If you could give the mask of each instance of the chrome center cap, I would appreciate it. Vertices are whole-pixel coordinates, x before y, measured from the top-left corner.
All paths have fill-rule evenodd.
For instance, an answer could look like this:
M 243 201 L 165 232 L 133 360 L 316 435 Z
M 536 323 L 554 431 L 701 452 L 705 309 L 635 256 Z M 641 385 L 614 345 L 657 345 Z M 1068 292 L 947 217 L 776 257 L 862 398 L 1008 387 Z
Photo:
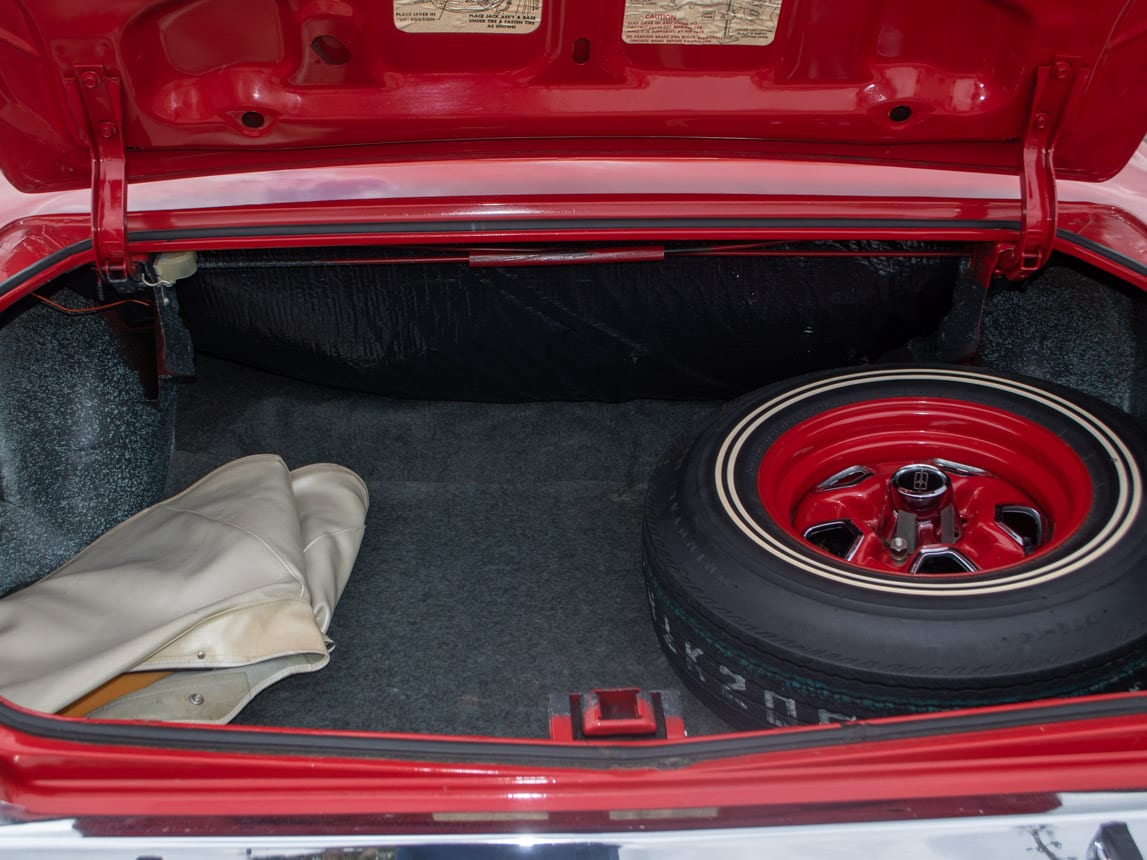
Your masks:
M 949 502 L 951 486 L 949 479 L 945 473 L 936 467 L 925 464 L 914 464 L 902 467 L 894 473 L 891 480 L 893 504 L 897 509 L 925 517 L 938 512 Z

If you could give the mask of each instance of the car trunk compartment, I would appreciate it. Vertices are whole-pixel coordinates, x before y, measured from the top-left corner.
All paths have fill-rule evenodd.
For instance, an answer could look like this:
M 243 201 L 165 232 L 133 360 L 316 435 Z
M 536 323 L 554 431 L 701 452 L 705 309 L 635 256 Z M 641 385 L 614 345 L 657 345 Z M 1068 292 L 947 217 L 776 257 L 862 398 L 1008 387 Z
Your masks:
M 969 285 L 967 249 L 914 243 L 819 243 L 742 249 L 789 255 L 666 255 L 665 260 L 477 268 L 457 249 L 219 252 L 201 255 L 199 273 L 170 290 L 197 350 L 195 380 L 163 384 L 160 402 L 143 406 L 147 392 L 121 354 L 109 346 L 93 351 L 91 337 L 117 326 L 118 314 L 76 318 L 26 300 L 0 318 L 0 342 L 9 345 L 2 445 L 6 576 L 23 583 L 42 575 L 132 511 L 180 490 L 228 460 L 255 453 L 279 453 L 291 467 L 327 461 L 349 466 L 365 478 L 373 497 L 362 550 L 329 632 L 337 646 L 325 670 L 287 679 L 259 696 L 235 721 L 249 725 L 497 737 L 546 737 L 548 696 L 603 687 L 682 688 L 653 631 L 640 569 L 642 500 L 653 466 L 676 439 L 716 413 L 721 401 L 768 382 L 821 368 L 903 357 L 918 360 L 950 359 L 951 344 L 973 341 L 980 313 L 961 316 L 959 287 Z M 1037 375 L 1045 366 L 1125 408 L 1138 406 L 1138 376 L 1094 375 L 1096 349 L 1123 368 L 1142 366 L 1131 332 L 1142 315 L 1137 297 L 1073 269 L 1047 272 L 1040 290 L 1001 293 L 988 302 L 982 353 L 995 363 Z M 44 516 L 33 534 L 14 516 L 31 484 L 44 490 L 69 469 L 83 480 L 55 491 L 84 498 L 84 517 Z M 44 463 L 20 453 L 35 447 L 42 415 L 12 408 L 38 399 L 67 427 L 92 430 L 75 444 L 60 434 Z M 1056 341 L 1053 323 L 1085 286 L 1093 287 L 1085 330 Z M 75 272 L 43 292 L 68 305 L 97 302 L 90 272 Z M 92 378 L 119 380 L 81 410 L 59 412 L 57 401 L 74 400 L 81 368 Z M 731 730 L 689 694 L 684 695 L 685 724 L 692 736 Z M 1045 296 L 1060 296 L 1060 305 L 1032 314 Z M 100 490 L 123 485 L 131 475 L 133 493 Z M 52 549 L 29 564 L 33 545 Z M 147 420 L 122 411 L 134 403 Z
M 350 249 L 203 254 L 195 278 L 177 287 L 182 313 L 198 349 L 275 375 L 200 357 L 198 381 L 183 397 L 168 492 L 233 458 L 266 450 L 281 454 L 291 465 L 327 458 L 351 467 L 367 480 L 372 496 L 366 539 L 330 634 L 338 645 L 329 667 L 311 679 L 287 680 L 252 702 L 238 721 L 257 724 L 516 737 L 545 737 L 548 696 L 604 687 L 679 688 L 650 625 L 640 566 L 641 509 L 648 477 L 665 450 L 728 399 L 766 381 L 821 367 L 871 360 L 937 328 L 961 273 L 961 249 L 926 243 L 822 243 L 809 245 L 740 243 L 723 256 L 708 256 L 708 246 Z M 729 731 L 725 723 L 686 695 L 685 722 L 693 735 Z M 373 396 L 370 392 L 420 398 L 423 403 Z

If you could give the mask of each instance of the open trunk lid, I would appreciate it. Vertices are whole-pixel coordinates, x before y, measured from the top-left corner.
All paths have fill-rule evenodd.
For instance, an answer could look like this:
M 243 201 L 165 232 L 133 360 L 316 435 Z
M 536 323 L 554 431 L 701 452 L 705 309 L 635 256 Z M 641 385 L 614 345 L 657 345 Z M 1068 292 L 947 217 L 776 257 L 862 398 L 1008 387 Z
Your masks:
M 582 155 L 688 153 L 842 159 L 1020 173 L 1027 139 L 1054 139 L 1056 175 L 1095 181 L 1112 176 L 1127 162 L 1147 128 L 1147 104 L 1137 89 L 1147 74 L 1147 4 L 1130 0 L 1030 0 L 929 4 L 892 0 L 834 4 L 816 0 L 746 0 L 737 4 L 702 0 L 610 0 L 569 4 L 543 0 L 395 0 L 391 3 L 197 0 L 121 0 L 90 8 L 66 0 L 0 1 L 0 170 L 23 192 L 88 186 L 92 156 L 135 179 L 232 171 L 273 164 L 311 166 L 463 149 L 476 155 L 543 151 Z

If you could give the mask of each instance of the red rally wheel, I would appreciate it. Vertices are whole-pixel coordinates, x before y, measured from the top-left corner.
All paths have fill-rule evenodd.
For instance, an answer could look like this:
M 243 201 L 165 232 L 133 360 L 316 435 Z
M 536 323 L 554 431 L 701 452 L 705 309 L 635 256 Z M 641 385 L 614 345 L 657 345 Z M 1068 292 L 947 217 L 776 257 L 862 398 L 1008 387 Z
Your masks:
M 899 575 L 911 582 L 921 575 L 991 573 L 1052 551 L 1080 528 L 1092 501 L 1091 477 L 1078 454 L 1058 436 L 1036 422 L 1000 409 L 952 399 L 902 397 L 852 404 L 828 410 L 786 431 L 761 458 L 757 480 L 761 502 L 769 517 L 817 549 L 868 570 Z
M 743 397 L 664 460 L 650 485 L 645 522 L 646 574 L 654 620 L 666 653 L 690 686 L 725 717 L 740 725 L 778 725 L 982 705 L 1127 688 L 1140 674 L 1147 631 L 1147 541 L 1141 470 L 1145 457 L 1141 430 L 1126 414 L 1068 390 L 1009 375 L 963 369 L 888 367 L 804 378 Z

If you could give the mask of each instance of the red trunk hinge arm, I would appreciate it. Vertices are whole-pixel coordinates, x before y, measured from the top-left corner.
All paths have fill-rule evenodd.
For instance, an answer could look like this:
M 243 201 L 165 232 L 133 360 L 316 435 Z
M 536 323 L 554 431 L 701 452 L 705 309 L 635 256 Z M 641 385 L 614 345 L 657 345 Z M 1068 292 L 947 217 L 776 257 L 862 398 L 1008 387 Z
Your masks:
M 1051 256 L 1056 230 L 1056 196 L 1055 177 L 1052 159 L 1056 135 L 1061 127 L 1066 109 L 1078 83 L 1085 77 L 1074 58 L 1057 58 L 1052 63 L 1038 67 L 1031 108 L 1022 140 L 1020 181 L 1021 185 L 1022 222 L 1019 242 L 1013 247 L 1002 249 L 997 261 L 997 273 L 1014 281 L 1026 278 L 1041 268 Z
M 83 132 L 92 152 L 92 215 L 93 249 L 96 266 L 102 279 L 112 283 L 121 283 L 128 280 L 135 269 L 128 250 L 126 228 L 127 190 L 121 83 L 119 77 L 109 74 L 102 65 L 80 66 L 64 78 Z

